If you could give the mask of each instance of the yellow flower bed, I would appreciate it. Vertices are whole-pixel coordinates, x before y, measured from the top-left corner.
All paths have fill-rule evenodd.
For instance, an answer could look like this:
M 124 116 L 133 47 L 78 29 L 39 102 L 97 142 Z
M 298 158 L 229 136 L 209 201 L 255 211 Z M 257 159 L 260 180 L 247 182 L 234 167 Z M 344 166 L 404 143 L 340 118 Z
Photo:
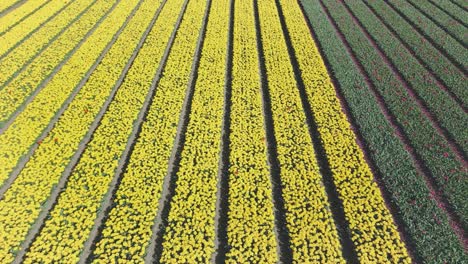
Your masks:
M 2 55 L 10 49 L 25 37 L 31 32 L 38 27 L 47 20 L 51 16 L 73 0 L 63 0 L 61 1 L 52 1 L 48 4 L 46 8 L 42 8 L 29 17 L 25 20 L 21 22 L 21 24 L 13 28 L 0 37 L 0 43 L 2 43 L 0 46 L 0 55 Z
M 48 76 L 52 70 L 83 37 L 86 33 L 86 28 L 91 28 L 106 10 L 106 5 L 101 5 L 115 1 L 99 1 L 104 3 L 98 5 L 94 5 L 97 2 L 90 0 L 83 0 L 85 1 L 74 2 L 56 17 L 47 23 L 17 47 L 11 51 L 8 55 L 0 60 L 0 113 L 2 113 L 0 120 L 4 120 L 17 106 L 21 104 L 24 100 L 36 87 L 33 82 L 29 81 L 30 87 L 26 89 L 15 81 L 15 85 L 5 86 L 5 83 L 19 70 L 42 48 L 50 42 L 52 38 L 67 26 L 81 12 L 91 5 L 94 6 L 77 21 L 63 34 L 36 59 L 34 65 L 41 68 L 43 74 L 36 74 L 41 78 L 37 80 L 37 84 Z M 49 58 L 50 61 L 41 60 L 40 57 L 47 57 L 47 52 L 50 54 L 52 50 L 54 54 L 53 59 Z M 26 69 L 27 75 L 36 75 L 30 67 Z M 6 106 L 10 107 L 11 111 L 4 114 L 3 112 Z M 21 77 L 24 78 L 25 74 Z
M 254 14 L 252 1 L 246 0 L 234 0 L 234 16 L 233 53 L 231 111 L 229 169 L 229 204 L 227 233 L 229 249 L 226 258 L 228 263 L 278 263 L 274 226 L 274 217 L 269 169 L 267 164 L 266 145 L 259 70 Z
M 52 259 L 58 259 L 71 262 L 78 258 L 94 224 L 94 220 L 100 208 L 102 200 L 108 191 L 110 182 L 114 178 L 119 159 L 126 147 L 127 142 L 144 101 L 150 89 L 154 77 L 176 19 L 174 18 L 179 10 L 173 8 L 169 5 L 164 7 L 161 13 L 138 54 L 116 95 L 105 114 L 100 124 L 69 178 L 66 187 L 59 197 L 58 202 L 50 214 L 50 218 L 46 220 L 43 229 L 34 242 L 26 255 L 26 263 L 35 263 Z M 129 35 L 135 30 L 145 29 L 162 1 L 149 0 L 144 2 L 135 15 L 128 30 Z
M 157 212 L 161 195 L 163 182 L 167 172 L 182 107 L 187 88 L 200 27 L 202 23 L 203 14 L 206 4 L 204 0 L 191 0 L 187 7 L 169 54 L 162 76 L 157 86 L 155 94 L 146 119 L 142 126 L 141 132 L 136 142 L 127 167 L 113 201 L 114 205 L 104 226 L 101 240 L 97 242 L 96 249 L 94 253 L 96 263 L 107 263 L 108 259 L 121 258 L 126 258 L 127 254 L 131 254 L 131 261 L 142 263 L 152 234 L 152 229 Z M 170 1 L 166 4 L 169 12 L 163 17 L 169 17 L 175 21 L 184 1 Z M 173 28 L 167 27 L 167 35 Z M 126 241 L 126 243 L 121 243 L 117 241 Z
M 149 10 L 139 12 L 144 16 L 131 21 L 120 37 L 100 64 L 93 73 L 88 81 L 61 117 L 52 131 L 41 143 L 32 157 L 13 184 L 5 194 L 4 199 L 0 200 L 0 209 L 3 213 L 0 217 L 0 262 L 5 262 L 13 257 L 10 251 L 16 251 L 40 212 L 41 206 L 47 199 L 51 192 L 51 188 L 57 184 L 70 159 L 78 147 L 79 143 L 87 132 L 90 125 L 95 118 L 126 63 L 137 44 L 143 31 L 142 24 L 151 20 L 143 15 L 152 16 L 151 9 L 147 8 Z M 138 1 L 134 0 L 115 9 L 115 18 L 104 23 L 122 23 Z M 105 37 L 111 38 L 113 32 L 109 32 Z M 19 217 L 23 220 L 18 222 Z M 121 21 L 116 20 L 118 17 Z
M 207 263 L 214 252 L 214 245 L 215 231 L 214 226 L 216 202 L 218 168 L 223 114 L 224 91 L 229 18 L 229 0 L 213 0 L 211 5 L 207 28 L 202 50 L 191 108 L 180 165 L 177 174 L 176 190 L 171 203 L 171 208 L 168 218 L 168 224 L 164 238 L 161 262 L 166 263 Z
M 50 81 L 35 98 L 18 116 L 11 125 L 4 133 L 0 135 L 0 171 L 0 186 L 8 176 L 16 165 L 18 161 L 29 149 L 34 143 L 38 144 L 41 142 L 35 142 L 43 129 L 45 129 L 55 114 L 66 100 L 70 94 L 78 85 L 87 72 L 92 66 L 123 23 L 134 5 L 130 0 L 125 0 L 120 3 L 118 8 L 111 13 L 100 26 L 76 52 L 55 76 Z M 103 2 L 104 7 L 109 3 Z
M 40 6 L 48 1 L 49 0 L 29 0 L 31 1 L 27 1 L 19 7 L 5 15 L 0 18 L 0 34 L 4 34 L 7 30 L 11 28 L 20 21 L 27 15 L 34 11 L 36 9 Z M 0 2 L 2 4 L 8 1 L 4 1 Z
M 306 119 L 300 97 L 280 23 L 274 0 L 262 0 L 258 2 L 261 31 L 268 82 L 268 87 L 271 99 L 274 126 L 277 143 L 278 160 L 280 164 L 285 208 L 287 212 L 286 216 L 294 262 L 301 263 L 317 262 L 326 263 L 343 263 L 340 242 L 329 208 L 329 202 L 322 181 L 315 155 L 312 142 L 307 128 Z
M 296 0 L 280 0 L 292 42 L 298 61 L 307 94 L 321 138 L 333 175 L 336 186 L 343 204 L 346 217 L 349 223 L 353 242 L 355 243 L 359 259 L 364 263 L 387 263 L 389 255 L 394 262 L 403 263 L 409 263 L 410 259 L 391 216 L 387 208 L 377 185 L 374 181 L 372 173 L 364 158 L 362 151 L 356 142 L 355 136 L 345 115 L 342 111 L 334 89 L 318 50 L 310 34 Z

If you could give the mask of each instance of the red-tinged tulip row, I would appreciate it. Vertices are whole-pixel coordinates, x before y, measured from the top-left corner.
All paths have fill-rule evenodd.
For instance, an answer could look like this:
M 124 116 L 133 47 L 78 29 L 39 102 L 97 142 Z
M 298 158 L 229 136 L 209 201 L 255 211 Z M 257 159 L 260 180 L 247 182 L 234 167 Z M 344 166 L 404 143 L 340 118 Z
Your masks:
M 365 2 L 347 2 L 351 9 L 354 5 L 356 10 L 363 10 L 355 12 L 357 17 L 361 17 L 360 12 L 369 14 L 370 10 L 363 7 L 366 5 L 376 14 L 383 23 L 397 34 L 402 41 L 406 42 L 410 49 L 414 51 L 415 57 L 419 58 L 432 70 L 434 75 L 438 76 L 442 80 L 449 90 L 457 96 L 466 107 L 468 104 L 468 89 L 466 89 L 464 84 L 467 82 L 467 78 L 457 66 L 445 56 L 430 43 L 414 28 L 389 7 L 386 3 L 377 1 L 370 1 L 366 0 Z M 372 19 L 372 16 L 365 15 L 365 17 Z M 382 29 L 383 27 L 375 23 L 374 24 Z
M 229 250 L 226 257 L 228 263 L 278 263 L 275 235 L 274 216 L 269 168 L 267 164 L 266 145 L 266 137 L 264 129 L 264 123 L 260 82 L 254 13 L 252 2 L 247 0 L 234 0 L 234 16 L 232 81 L 231 112 L 230 116 L 229 159 L 229 206 L 227 231 Z
M 122 259 L 131 256 L 131 261 L 139 262 L 143 261 L 150 242 L 154 221 L 159 208 L 164 178 L 167 174 L 169 161 L 176 136 L 178 123 L 190 77 L 192 63 L 199 35 L 193 32 L 199 32 L 202 24 L 206 1 L 189 1 L 178 29 L 172 46 L 161 78 L 158 82 L 152 104 L 130 157 L 129 162 L 113 201 L 114 206 L 110 212 L 104 226 L 101 239 L 97 242 L 95 251 L 93 252 L 95 263 L 107 263 L 109 259 Z M 181 9 L 183 1 L 179 0 L 166 3 L 168 13 L 164 17 L 176 18 Z M 167 28 L 166 36 L 173 28 Z
M 55 114 L 62 106 L 72 92 L 78 88 L 80 82 L 96 61 L 104 50 L 107 44 L 111 42 L 116 33 L 126 20 L 132 9 L 136 4 L 134 0 L 123 0 L 103 21 L 96 30 L 71 57 L 59 72 L 58 71 L 29 105 L 23 110 L 3 134 L 0 135 L 0 165 L 0 186 L 16 165 L 18 161 L 29 149 L 31 145 L 40 143 L 35 141 L 42 131 L 51 121 Z M 101 2 L 105 7 L 107 2 Z
M 16 237 L 21 238 L 35 220 L 41 209 L 40 205 L 46 201 L 52 189 L 56 185 L 73 155 L 77 150 L 80 142 L 87 132 L 89 127 L 94 120 L 104 102 L 108 96 L 137 45 L 152 15 L 152 8 L 146 8 L 138 12 L 139 16 L 132 20 L 119 37 L 99 66 L 95 70 L 88 81 L 61 117 L 55 127 L 43 141 L 13 184 L 5 194 L 4 198 L 0 203 L 0 210 L 8 215 L 16 215 L 16 217 L 3 219 L 2 225 L 14 224 L 18 216 L 24 220 L 20 223 L 16 223 L 16 231 L 12 231 L 3 226 L 1 228 L 10 232 Z M 9 238 L 12 243 L 16 240 Z M 53 156 L 53 163 L 49 158 Z
M 204 263 L 209 261 L 214 251 L 215 230 L 214 225 L 215 215 L 219 158 L 222 126 L 227 46 L 229 23 L 229 0 L 213 0 L 211 4 L 206 33 L 201 54 L 190 112 L 185 141 L 178 170 L 175 194 L 172 198 L 167 227 L 165 232 L 161 262 L 166 263 Z
M 352 239 L 355 244 L 359 259 L 363 262 L 383 263 L 389 260 L 400 263 L 409 263 L 410 259 L 403 243 L 400 238 L 392 217 L 385 204 L 380 191 L 366 162 L 362 151 L 357 144 L 355 136 L 351 129 L 346 117 L 340 108 L 340 104 L 326 70 L 325 66 L 306 25 L 303 20 L 300 9 L 295 0 L 281 0 L 281 5 L 301 72 L 306 91 L 331 169 L 338 192 L 343 204 L 345 214 L 350 226 Z
M 278 158 L 281 170 L 280 174 L 283 186 L 283 196 L 286 212 L 287 225 L 289 232 L 293 254 L 293 260 L 298 263 L 316 262 L 329 263 L 344 263 L 340 243 L 331 213 L 327 196 L 324 188 L 316 159 L 312 142 L 308 130 L 306 120 L 288 52 L 274 1 L 262 1 L 258 2 L 260 24 L 268 83 L 268 89 L 270 94 L 275 134 L 277 145 Z
M 462 263 L 466 256 L 462 245 L 458 240 L 448 221 L 447 216 L 434 199 L 427 199 L 430 192 L 427 187 L 424 178 L 414 165 L 411 155 L 396 134 L 390 123 L 382 113 L 377 100 L 369 88 L 368 84 L 353 60 L 342 41 L 337 41 L 338 37 L 321 6 L 312 1 L 300 1 L 304 8 L 304 13 L 319 44 L 323 55 L 329 64 L 329 71 L 333 73 L 338 85 L 336 89 L 340 92 L 342 102 L 346 105 L 348 113 L 353 117 L 355 129 L 361 134 L 362 143 L 366 144 L 367 154 L 373 161 L 380 174 L 380 182 L 386 187 L 388 192 L 398 194 L 392 196 L 391 200 L 398 209 L 399 220 L 406 226 L 406 236 L 411 238 L 414 243 L 407 251 L 417 252 L 422 262 L 441 263 L 447 262 Z M 398 27 L 405 23 L 399 16 L 391 15 L 390 24 Z M 382 5 L 379 9 L 385 14 L 391 14 Z M 401 32 L 409 27 L 401 27 Z M 408 34 L 416 34 L 408 29 Z M 369 13 L 365 13 L 365 17 L 369 17 Z
M 57 12 L 59 12 L 73 0 L 64 0 L 62 1 L 52 1 L 48 4 L 23 21 L 17 26 L 6 32 L 4 35 L 0 36 L 0 43 L 2 43 L 0 46 L 0 56 L 4 54 L 22 40 L 29 34 L 37 28 L 41 26 L 46 20 L 52 16 Z
M 0 35 L 3 35 L 6 31 L 10 29 L 16 25 L 27 16 L 32 14 L 39 9 L 50 0 L 30 0 L 32 1 L 27 1 L 19 7 L 5 15 L 0 18 Z
M 426 16 L 431 18 L 431 20 L 448 34 L 452 35 L 456 39 L 465 43 L 466 46 L 467 40 L 467 32 L 466 24 L 464 25 L 455 20 L 450 16 L 428 1 L 410 0 L 408 2 L 423 14 Z M 435 1 L 442 3 L 447 2 L 451 2 L 449 1 Z
M 468 55 L 466 51 L 466 41 L 464 42 L 465 46 L 451 36 L 447 34 L 447 30 L 436 25 L 431 18 L 424 15 L 407 1 L 397 0 L 390 0 L 388 1 L 384 1 L 387 5 L 391 7 L 400 14 L 402 18 L 412 23 L 414 27 L 418 29 L 425 34 L 425 36 L 447 53 L 454 61 L 463 66 L 466 70 L 468 66 Z M 463 39 L 466 40 L 466 33 Z M 365 0 L 369 3 L 373 1 Z M 384 2 L 379 0 L 375 2 Z
M 73 263 L 79 256 L 94 224 L 94 221 L 101 206 L 101 202 L 108 191 L 110 182 L 114 177 L 120 158 L 127 146 L 127 142 L 132 132 L 139 113 L 148 94 L 151 89 L 153 79 L 163 54 L 179 10 L 177 6 L 168 5 L 163 7 L 162 11 L 131 67 L 116 95 L 105 114 L 101 122 L 68 179 L 66 186 L 60 195 L 56 204 L 44 224 L 43 228 L 36 238 L 26 254 L 26 263 L 48 262 L 54 259 L 58 259 Z M 141 21 L 134 24 L 136 26 L 146 26 L 162 1 L 145 1 L 133 18 Z
M 18 86 L 9 86 L 5 89 L 5 83 L 16 75 L 20 69 L 24 67 L 27 62 L 31 61 L 33 57 L 52 41 L 55 36 L 68 27 L 70 23 L 83 16 L 82 12 L 86 12 L 90 6 L 97 2 L 89 0 L 85 1 L 74 2 L 56 17 L 41 27 L 31 36 L 14 49 L 5 57 L 0 60 L 0 86 L 2 90 L 0 93 L 1 102 L 0 109 L 7 105 L 17 106 L 23 102 L 25 97 L 30 94 L 27 92 L 35 89 L 35 85 L 29 89 L 18 89 Z M 58 59 L 65 57 L 69 50 L 75 46 L 74 43 L 78 43 L 83 37 L 78 34 L 87 32 L 82 29 L 77 32 L 73 32 L 72 38 L 75 42 L 67 41 L 67 49 L 61 48 L 56 45 L 50 46 L 49 50 L 60 51 L 64 51 L 63 55 L 56 53 L 54 57 Z M 90 12 L 85 15 L 78 24 L 86 21 L 86 27 L 92 28 L 93 22 L 86 20 L 86 15 L 91 17 L 98 20 L 106 10 L 103 5 L 94 5 L 94 10 L 91 8 Z M 41 68 L 45 68 L 42 73 L 37 77 L 43 77 L 48 76 L 50 72 L 58 63 L 41 61 Z M 34 75 L 31 68 L 28 68 L 28 75 Z M 72 27 L 69 31 L 74 31 Z M 111 1 L 102 1 L 106 3 Z M 60 39 L 56 42 L 60 43 Z

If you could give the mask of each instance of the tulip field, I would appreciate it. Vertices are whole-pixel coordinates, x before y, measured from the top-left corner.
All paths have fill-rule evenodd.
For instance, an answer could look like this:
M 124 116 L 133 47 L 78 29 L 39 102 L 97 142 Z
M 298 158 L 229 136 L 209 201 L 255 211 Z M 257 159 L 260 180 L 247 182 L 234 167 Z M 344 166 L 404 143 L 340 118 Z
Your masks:
M 0 0 L 0 263 L 442 263 L 468 263 L 468 80 L 468 0 L 22 0 Z

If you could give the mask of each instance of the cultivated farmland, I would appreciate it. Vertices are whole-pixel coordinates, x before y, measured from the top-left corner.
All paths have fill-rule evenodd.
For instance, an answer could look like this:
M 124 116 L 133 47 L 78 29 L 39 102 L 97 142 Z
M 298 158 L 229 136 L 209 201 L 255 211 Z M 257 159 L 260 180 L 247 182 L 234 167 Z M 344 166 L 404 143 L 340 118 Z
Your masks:
M 467 66 L 468 2 L 461 0 L 18 0 L 4 0 L 0 2 L 0 263 L 399 263 L 468 263 L 468 163 Z

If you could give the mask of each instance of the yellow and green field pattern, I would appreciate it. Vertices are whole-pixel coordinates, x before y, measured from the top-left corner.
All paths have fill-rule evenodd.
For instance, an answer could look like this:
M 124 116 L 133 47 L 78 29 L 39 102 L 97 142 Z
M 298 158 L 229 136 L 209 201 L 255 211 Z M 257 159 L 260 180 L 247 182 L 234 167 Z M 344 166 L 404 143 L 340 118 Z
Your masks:
M 438 262 L 421 254 L 410 222 L 405 217 L 407 208 L 395 206 L 399 192 L 389 193 L 394 186 L 386 180 L 385 169 L 371 151 L 373 136 L 369 140 L 363 123 L 353 115 L 371 113 L 353 106 L 343 95 L 340 74 L 345 71 L 330 72 L 330 59 L 322 57 L 328 52 L 317 39 L 327 27 L 307 18 L 308 4 L 328 13 L 323 1 L 267 0 L 0 0 L 0 263 L 389 263 Z M 427 196 L 449 220 L 442 219 L 465 250 L 464 218 L 450 217 L 464 213 L 443 206 L 452 201 L 438 200 L 428 181 Z M 455 134 L 454 145 L 448 145 L 456 161 L 465 165 L 463 148 Z M 445 139 L 446 134 L 435 124 L 434 129 Z M 419 172 L 421 166 L 416 161 L 410 168 Z M 331 20 L 323 19 L 327 26 L 337 26 Z M 383 110 L 376 115 L 386 118 L 388 113 Z M 451 4 L 450 9 L 460 9 L 459 4 Z

